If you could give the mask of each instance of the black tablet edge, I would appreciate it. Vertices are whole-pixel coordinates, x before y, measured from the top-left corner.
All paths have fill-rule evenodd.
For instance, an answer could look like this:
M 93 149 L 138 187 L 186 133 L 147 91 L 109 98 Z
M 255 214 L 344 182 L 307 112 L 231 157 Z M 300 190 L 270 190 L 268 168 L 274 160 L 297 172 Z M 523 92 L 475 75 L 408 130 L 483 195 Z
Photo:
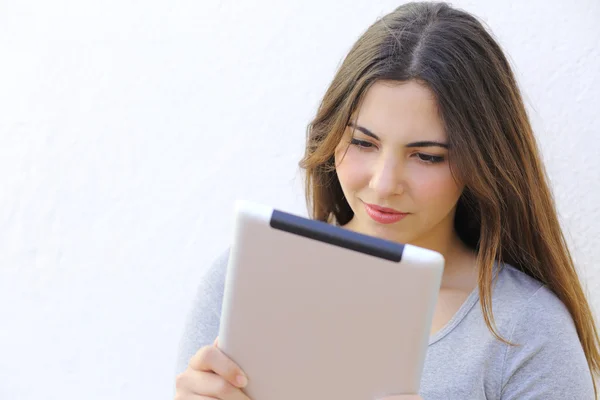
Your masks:
M 397 262 L 401 261 L 404 248 L 403 244 L 393 242 L 380 239 L 348 230 L 320 221 L 309 219 L 274 209 L 269 223 L 272 228 L 277 229 L 302 236 L 359 252 L 391 261 Z

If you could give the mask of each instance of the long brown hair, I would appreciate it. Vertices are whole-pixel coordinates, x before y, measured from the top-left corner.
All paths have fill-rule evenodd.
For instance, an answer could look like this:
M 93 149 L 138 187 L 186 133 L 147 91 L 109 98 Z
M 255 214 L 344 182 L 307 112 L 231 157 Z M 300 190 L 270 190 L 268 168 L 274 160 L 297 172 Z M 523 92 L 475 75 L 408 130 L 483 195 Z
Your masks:
M 344 197 L 334 166 L 333 155 L 352 114 L 356 110 L 369 87 L 376 81 L 404 81 L 415 80 L 425 85 L 435 94 L 441 119 L 445 125 L 450 148 L 450 161 L 455 178 L 466 185 L 457 206 L 455 228 L 462 240 L 478 253 L 480 301 L 486 325 L 497 338 L 507 343 L 497 332 L 492 312 L 491 301 L 494 262 L 510 264 L 536 279 L 551 289 L 566 306 L 573 319 L 593 378 L 600 370 L 600 342 L 593 315 L 585 295 L 559 223 L 552 194 L 520 92 L 509 63 L 498 44 L 474 16 L 443 3 L 407 3 L 375 22 L 356 42 L 338 70 L 321 103 L 315 118 L 308 126 L 306 153 L 299 165 L 306 170 L 306 198 L 312 218 L 344 225 L 353 217 L 353 212 Z

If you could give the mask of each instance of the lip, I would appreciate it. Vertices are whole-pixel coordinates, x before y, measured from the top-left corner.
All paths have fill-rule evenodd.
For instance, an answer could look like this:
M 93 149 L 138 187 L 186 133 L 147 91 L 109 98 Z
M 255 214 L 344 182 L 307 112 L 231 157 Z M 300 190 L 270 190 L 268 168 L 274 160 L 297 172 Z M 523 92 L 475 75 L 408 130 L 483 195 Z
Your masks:
M 382 224 L 390 224 L 398 222 L 406 217 L 409 213 L 403 213 L 394 209 L 379 206 L 367 203 L 364 203 L 365 209 L 368 215 L 375 221 Z

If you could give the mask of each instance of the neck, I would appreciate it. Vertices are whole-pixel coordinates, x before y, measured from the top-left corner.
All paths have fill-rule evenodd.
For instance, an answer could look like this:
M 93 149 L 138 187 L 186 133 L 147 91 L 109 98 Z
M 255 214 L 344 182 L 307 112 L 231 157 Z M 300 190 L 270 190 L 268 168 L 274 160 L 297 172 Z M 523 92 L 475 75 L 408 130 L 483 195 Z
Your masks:
M 464 246 L 458 235 L 454 229 L 454 215 L 452 213 L 425 234 L 410 240 L 409 244 L 433 250 L 443 255 L 447 263 L 457 256 L 457 254 Z
M 446 224 L 441 224 L 424 238 L 421 238 L 410 242 L 410 244 L 433 250 L 441 254 L 445 260 L 445 264 L 442 279 L 442 288 L 454 289 L 458 289 L 469 292 L 476 287 L 478 278 L 477 274 L 476 261 L 477 257 L 475 252 L 471 249 L 460 239 L 453 226 L 453 222 Z
M 453 227 L 453 215 L 446 221 L 438 225 L 434 230 L 429 232 L 426 237 L 420 238 L 407 242 L 409 244 L 428 249 L 441 253 L 445 260 L 445 265 L 442 280 L 442 287 L 461 287 L 467 289 L 475 286 L 477 281 L 476 264 L 476 255 L 473 250 L 467 247 L 458 236 Z M 342 227 L 359 232 L 363 232 L 357 224 L 354 218 Z
M 463 243 L 454 230 L 452 230 L 450 235 L 442 241 L 428 242 L 424 241 L 411 243 L 417 246 L 427 248 L 438 252 L 444 256 L 445 263 L 441 287 L 448 289 L 458 289 L 469 292 L 476 287 L 478 279 L 477 268 L 477 257 L 475 252 Z

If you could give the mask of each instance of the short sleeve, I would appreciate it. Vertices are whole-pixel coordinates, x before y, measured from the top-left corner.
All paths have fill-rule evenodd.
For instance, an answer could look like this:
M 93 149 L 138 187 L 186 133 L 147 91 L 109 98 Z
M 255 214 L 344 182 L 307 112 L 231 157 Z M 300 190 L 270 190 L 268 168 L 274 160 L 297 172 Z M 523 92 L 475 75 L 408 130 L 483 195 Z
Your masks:
M 532 295 L 518 320 L 515 324 L 509 341 L 518 346 L 507 346 L 502 375 L 502 400 L 522 400 L 535 399 L 556 400 L 562 399 L 595 400 L 592 378 L 574 323 L 566 307 L 547 287 L 542 287 Z
M 186 369 L 190 359 L 200 348 L 213 343 L 218 334 L 225 282 L 225 278 L 229 252 L 228 250 L 215 260 L 208 269 L 198 287 L 196 295 L 189 312 L 180 342 L 177 358 L 176 373 L 181 373 Z

